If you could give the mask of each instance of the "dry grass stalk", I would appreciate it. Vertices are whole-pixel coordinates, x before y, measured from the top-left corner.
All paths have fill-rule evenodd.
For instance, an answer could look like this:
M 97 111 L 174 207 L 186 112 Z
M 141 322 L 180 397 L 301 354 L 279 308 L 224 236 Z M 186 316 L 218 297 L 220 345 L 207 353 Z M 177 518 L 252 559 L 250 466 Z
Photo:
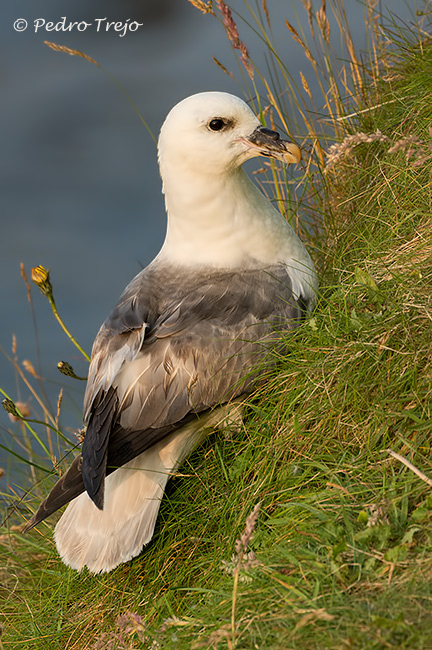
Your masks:
M 320 9 L 316 13 L 316 18 L 318 26 L 321 32 L 323 38 L 325 42 L 329 43 L 330 37 L 330 24 L 327 17 L 326 12 L 326 6 L 324 1 Z
M 345 9 L 345 2 L 338 0 L 336 5 L 337 9 L 333 12 L 339 28 L 339 30 L 345 44 L 346 49 L 348 53 L 351 71 L 351 77 L 355 86 L 359 92 L 358 99 L 361 103 L 362 101 L 361 96 L 363 92 L 363 81 L 361 72 L 362 68 L 361 64 L 357 57 Z
M 136 637 L 140 643 L 147 643 L 147 648 L 155 647 L 159 647 L 154 645 L 148 645 L 151 641 L 146 633 L 146 624 L 141 616 L 132 612 L 127 612 L 118 618 L 117 623 L 118 632 L 113 632 L 103 633 L 96 641 L 96 643 L 91 646 L 92 650 L 131 650 L 135 645 L 133 638 L 136 634 Z
M 97 61 L 92 58 L 88 55 L 78 50 L 74 49 L 48 41 L 43 41 L 47 46 L 55 51 L 62 52 L 68 54 L 72 56 L 78 56 L 85 59 L 99 67 L 100 67 Z
M 268 81 L 264 77 L 263 82 L 265 86 L 269 103 L 264 112 L 265 114 L 269 112 L 273 108 L 277 113 L 279 119 L 285 131 L 289 134 L 289 128 L 284 115 L 280 108 L 280 107 L 269 85 Z
M 296 614 L 300 614 L 302 615 L 295 627 L 295 632 L 308 625 L 312 622 L 319 621 L 330 621 L 334 620 L 335 616 L 327 612 L 323 607 L 319 609 L 301 610 L 296 610 Z
M 380 75 L 380 62 L 382 59 L 382 40 L 379 25 L 379 15 L 378 10 L 379 4 L 379 0 L 367 0 L 367 13 L 366 20 L 367 32 L 371 38 L 370 48 L 371 48 L 372 55 L 370 60 L 372 77 L 374 82 L 375 87 Z
M 388 448 L 387 450 L 383 450 L 383 452 L 387 452 L 389 454 L 394 458 L 399 461 L 412 471 L 422 480 L 432 487 L 432 479 L 431 479 L 404 457 Z
M 222 0 L 217 0 L 217 4 L 222 16 L 223 23 L 227 36 L 231 43 L 233 48 L 240 51 L 241 60 L 251 80 L 254 80 L 254 72 L 250 60 L 248 51 L 245 45 L 240 39 L 236 23 L 233 18 L 231 8 Z
M 29 360 L 23 360 L 22 363 L 23 366 L 27 372 L 37 379 L 40 379 L 39 375 L 37 374 L 35 369 L 31 361 Z
M 374 133 L 367 134 L 363 132 L 359 132 L 345 137 L 343 141 L 330 146 L 327 153 L 326 172 L 333 167 L 344 157 L 351 153 L 356 146 L 363 143 L 382 142 L 389 141 L 389 137 L 382 134 L 379 129 Z
M 270 18 L 267 6 L 267 0 L 262 0 L 262 6 L 264 13 L 265 14 L 267 23 L 269 28 L 271 28 L 271 25 Z
M 312 101 L 312 96 L 310 88 L 306 79 L 303 73 L 300 71 L 299 73 L 303 88 L 307 94 L 310 100 Z
M 270 106 L 264 112 L 268 111 L 270 107 L 274 108 L 282 125 L 287 134 L 292 137 L 289 126 L 281 109 L 271 89 L 267 80 L 264 77 L 262 80 L 265 86 Z M 308 118 L 306 113 L 299 104 L 297 108 L 307 128 L 310 137 L 315 140 L 316 136 L 315 129 L 312 123 Z M 320 159 L 320 163 L 324 166 L 324 157 L 321 148 L 317 147 L 317 154 Z M 286 186 L 284 182 L 282 186 Z
M 285 23 L 292 36 L 293 40 L 299 44 L 303 49 L 306 57 L 312 64 L 314 66 L 314 70 L 316 70 L 316 61 L 311 52 L 303 40 L 302 40 L 297 31 L 291 23 L 286 19 Z
M 432 145 L 429 143 L 428 145 L 421 139 L 414 135 L 408 135 L 396 141 L 388 151 L 391 154 L 401 151 L 405 152 L 407 161 L 411 159 L 414 167 L 422 166 L 424 164 L 432 158 Z M 429 128 L 429 133 L 432 138 L 432 127 Z
M 258 502 L 253 509 L 246 521 L 244 530 L 240 538 L 235 542 L 235 549 L 237 556 L 237 565 L 234 574 L 234 581 L 232 601 L 231 624 L 231 631 L 234 636 L 235 632 L 235 615 L 239 576 L 243 561 L 254 531 L 260 510 L 260 502 Z
M 213 0 L 208 0 L 208 2 L 206 2 L 202 0 L 188 0 L 193 6 L 201 11 L 205 14 L 210 13 L 214 15 L 213 6 L 212 8 L 213 2 Z
M 248 517 L 246 521 L 245 527 L 240 539 L 236 540 L 235 548 L 240 560 L 242 555 L 246 552 L 252 537 L 258 517 L 260 509 L 260 503 L 257 503 L 252 511 Z
M 432 258 L 432 221 L 427 221 L 418 227 L 416 233 L 410 240 L 405 242 L 380 259 L 379 264 L 373 272 L 382 280 L 389 280 L 397 273 L 406 271 L 407 267 L 418 270 L 423 269 L 426 262 L 430 262 Z
M 28 278 L 25 269 L 24 265 L 21 261 L 20 265 L 20 269 L 21 275 L 23 279 L 27 290 L 27 294 L 28 300 L 30 304 L 32 303 L 31 296 L 31 286 L 28 280 Z
M 406 99 L 409 97 L 407 96 L 400 97 L 402 98 L 393 99 L 373 105 L 374 106 L 369 106 L 363 109 L 354 111 L 354 112 L 344 115 L 336 119 L 339 122 L 343 122 L 348 120 L 354 117 L 358 117 L 358 116 L 375 110 L 381 107 L 389 104 L 393 104 L 397 102 L 401 99 Z
M 213 56 L 212 59 L 214 62 L 223 72 L 229 76 L 234 79 L 234 77 L 233 73 L 226 68 L 220 61 Z
M 210 648 L 217 650 L 220 646 L 218 645 L 222 642 L 226 642 L 228 650 L 233 650 L 233 644 L 230 637 L 231 634 L 229 625 L 224 625 L 213 631 L 213 632 L 209 635 L 193 644 L 192 648 L 204 648 L 207 650 Z
M 57 410 L 55 420 L 57 428 L 59 428 L 59 419 L 60 417 L 61 407 L 63 399 L 63 388 L 62 388 L 59 393 L 57 403 Z
M 350 154 L 357 145 L 365 143 L 380 142 L 385 142 L 392 143 L 386 153 L 393 154 L 403 151 L 406 155 L 406 160 L 411 162 L 414 167 L 422 166 L 432 158 L 432 145 L 426 143 L 421 139 L 414 135 L 409 135 L 392 142 L 392 140 L 378 129 L 373 133 L 368 133 L 360 132 L 346 136 L 343 141 L 330 146 L 327 153 L 326 172 L 333 167 L 344 157 Z M 432 128 L 430 132 L 432 135 Z
M 313 19 L 313 13 L 312 0 L 301 0 L 304 7 L 307 13 L 308 17 L 308 22 L 312 38 L 315 38 L 315 33 Z
M 316 59 L 313 55 L 311 50 L 294 26 L 287 19 L 285 23 L 293 38 L 302 48 L 307 59 L 311 63 L 323 97 L 330 120 L 333 124 L 338 115 L 342 115 L 343 109 L 336 77 L 335 77 L 328 52 L 330 45 L 328 38 L 330 28 L 326 13 L 326 6 L 324 1 L 319 12 L 313 13 L 311 3 L 302 1 L 308 13 L 310 30 L 314 39 L 315 37 L 315 31 L 313 25 L 316 19 L 320 28 L 322 43 L 319 47 L 321 54 L 324 59 L 325 75 L 320 68 L 323 62 Z M 314 132 L 313 131 L 303 111 L 300 111 L 310 133 Z M 326 74 L 328 76 L 324 85 L 323 78 Z
M 44 417 L 48 418 L 48 419 L 54 426 L 54 419 L 51 415 L 47 406 L 44 401 L 30 383 L 28 379 L 23 372 L 17 359 L 13 358 L 7 357 L 12 364 L 17 373 L 37 402 L 38 402 L 44 413 Z

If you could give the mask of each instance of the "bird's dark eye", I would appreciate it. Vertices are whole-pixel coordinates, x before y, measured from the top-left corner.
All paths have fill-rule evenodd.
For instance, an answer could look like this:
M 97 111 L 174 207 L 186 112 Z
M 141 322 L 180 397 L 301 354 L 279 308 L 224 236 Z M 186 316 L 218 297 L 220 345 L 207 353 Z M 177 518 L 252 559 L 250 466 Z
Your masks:
M 225 125 L 225 123 L 222 119 L 218 118 L 215 118 L 210 121 L 208 125 L 210 129 L 214 131 L 218 131 L 222 129 Z

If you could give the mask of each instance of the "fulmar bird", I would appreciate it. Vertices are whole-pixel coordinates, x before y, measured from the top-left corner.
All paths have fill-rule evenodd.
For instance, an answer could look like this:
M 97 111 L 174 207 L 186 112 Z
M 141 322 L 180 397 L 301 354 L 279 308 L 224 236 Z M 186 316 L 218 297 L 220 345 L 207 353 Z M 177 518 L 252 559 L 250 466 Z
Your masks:
M 159 254 L 125 289 L 115 309 L 102 326 L 94 342 L 84 403 L 87 427 L 81 452 L 27 525 L 27 530 L 70 501 L 55 528 L 55 541 L 62 560 L 71 567 L 80 571 L 85 565 L 93 573 L 106 572 L 138 555 L 152 536 L 160 504 L 168 478 L 209 431 L 228 418 L 237 401 L 252 390 L 259 380 L 259 365 L 270 364 L 269 348 L 283 330 L 296 327 L 313 306 L 318 282 L 310 256 L 289 224 L 247 176 L 241 165 L 253 156 L 265 156 L 289 163 L 301 160 L 298 146 L 282 140 L 277 132 L 264 128 L 245 102 L 225 92 L 204 92 L 184 99 L 171 110 L 161 129 L 158 146 L 160 169 L 168 219 L 166 237 Z

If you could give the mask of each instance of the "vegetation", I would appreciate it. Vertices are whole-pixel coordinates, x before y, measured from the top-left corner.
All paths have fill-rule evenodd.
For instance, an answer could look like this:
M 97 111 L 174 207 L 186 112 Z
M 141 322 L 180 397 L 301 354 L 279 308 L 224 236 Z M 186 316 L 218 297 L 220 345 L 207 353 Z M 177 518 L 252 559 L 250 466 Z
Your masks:
M 217 2 L 219 15 L 240 58 L 263 118 L 280 122 L 305 142 L 306 160 L 301 179 L 284 178 L 285 171 L 271 164 L 260 177 L 266 189 L 271 178 L 276 200 L 291 213 L 286 186 L 309 224 L 309 235 L 320 270 L 321 294 L 314 316 L 292 336 L 286 336 L 286 352 L 278 358 L 277 370 L 249 401 L 246 419 L 239 430 L 213 435 L 184 465 L 182 474 L 173 479 L 163 503 L 154 540 L 138 558 L 107 575 L 78 574 L 61 564 L 52 542 L 52 520 L 25 537 L 12 527 L 0 538 L 3 648 L 132 648 L 323 649 L 432 648 L 432 519 L 431 406 L 432 357 L 431 314 L 432 264 L 431 192 L 432 50 L 425 20 L 407 33 L 393 26 L 382 34 L 376 14 L 367 14 L 371 58 L 361 67 L 344 22 L 343 7 L 336 3 L 336 18 L 344 36 L 347 56 L 341 69 L 331 57 L 326 5 L 309 14 L 312 46 L 297 28 L 286 26 L 316 72 L 325 95 L 326 114 L 325 129 L 313 118 L 312 94 L 304 78 L 298 90 L 269 39 L 266 17 L 255 16 L 272 60 L 267 76 L 256 71 L 225 3 Z M 287 86 L 295 106 L 285 106 Z M 209 3 L 194 2 L 198 9 L 210 9 Z M 298 124 L 287 121 L 294 111 Z

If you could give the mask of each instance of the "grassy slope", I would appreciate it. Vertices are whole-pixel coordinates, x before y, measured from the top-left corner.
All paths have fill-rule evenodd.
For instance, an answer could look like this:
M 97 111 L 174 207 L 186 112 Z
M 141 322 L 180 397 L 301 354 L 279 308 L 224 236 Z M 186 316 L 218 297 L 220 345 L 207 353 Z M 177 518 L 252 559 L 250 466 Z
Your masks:
M 326 230 L 326 262 L 322 277 L 322 297 L 313 319 L 293 338 L 287 338 L 288 355 L 280 360 L 278 372 L 251 405 L 244 429 L 232 436 L 216 435 L 188 461 L 182 477 L 174 479 L 162 507 L 155 539 L 139 558 L 106 576 L 95 577 L 70 571 L 59 562 L 52 544 L 52 523 L 25 537 L 18 534 L 1 540 L 4 629 L 2 640 L 5 648 L 93 648 L 182 648 L 200 647 L 286 650 L 290 648 L 432 648 L 431 591 L 432 498 L 429 485 L 384 450 L 393 449 L 432 477 L 430 450 L 431 335 L 430 302 L 432 273 L 431 194 L 431 160 L 418 165 L 419 145 L 407 160 L 407 149 L 388 154 L 389 142 L 358 145 L 326 175 L 332 210 Z M 371 90 L 366 102 L 396 100 L 364 115 L 358 129 L 368 133 L 379 129 L 394 142 L 413 134 L 430 143 L 432 75 L 432 47 L 408 53 L 380 91 Z M 250 547 L 257 557 L 249 569 L 240 571 L 237 586 L 229 563 L 248 516 L 258 501 L 262 507 Z M 118 617 L 130 610 L 146 621 L 145 630 L 136 622 L 128 628 Z M 235 634 L 231 631 L 234 608 Z

